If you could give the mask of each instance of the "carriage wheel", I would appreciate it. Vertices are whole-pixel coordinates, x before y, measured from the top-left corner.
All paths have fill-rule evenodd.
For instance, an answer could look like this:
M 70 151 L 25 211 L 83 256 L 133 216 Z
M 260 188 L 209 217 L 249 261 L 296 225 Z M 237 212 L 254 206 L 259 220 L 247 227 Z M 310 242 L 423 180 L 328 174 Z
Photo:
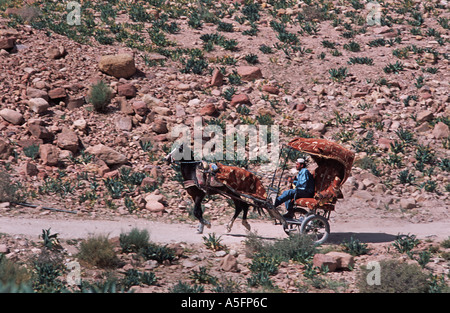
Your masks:
M 330 226 L 327 219 L 325 217 L 318 215 L 308 215 L 302 223 L 300 227 L 300 232 L 303 234 L 310 235 L 316 244 L 321 244 L 325 242 L 328 238 L 330 233 Z
M 308 216 L 308 212 L 305 210 L 301 208 L 295 208 L 294 213 L 294 218 L 291 220 L 286 220 L 286 224 L 283 227 L 283 229 L 287 235 L 297 235 L 301 234 L 301 224 L 305 217 L 305 215 Z

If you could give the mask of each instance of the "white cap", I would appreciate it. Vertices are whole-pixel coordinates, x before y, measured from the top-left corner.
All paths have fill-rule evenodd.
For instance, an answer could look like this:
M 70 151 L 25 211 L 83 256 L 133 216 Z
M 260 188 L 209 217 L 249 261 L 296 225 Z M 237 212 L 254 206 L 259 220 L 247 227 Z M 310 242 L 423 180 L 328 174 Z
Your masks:
M 298 160 L 297 158 L 297 163 L 305 163 L 305 159 L 301 158 L 299 158 Z

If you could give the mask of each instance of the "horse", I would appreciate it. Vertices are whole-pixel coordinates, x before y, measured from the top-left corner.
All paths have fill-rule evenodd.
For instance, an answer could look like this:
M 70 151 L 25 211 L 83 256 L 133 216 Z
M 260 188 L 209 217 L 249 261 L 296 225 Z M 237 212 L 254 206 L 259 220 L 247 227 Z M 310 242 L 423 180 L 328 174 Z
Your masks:
M 219 187 L 209 188 L 208 187 L 200 188 L 197 182 L 196 172 L 198 167 L 201 166 L 201 161 L 194 160 L 193 151 L 187 146 L 185 151 L 185 144 L 180 144 L 173 149 L 165 158 L 166 164 L 169 165 L 175 162 L 179 162 L 184 186 L 187 192 L 192 198 L 194 202 L 194 209 L 193 213 L 199 222 L 197 234 L 202 234 L 205 226 L 209 228 L 211 227 L 211 223 L 203 218 L 203 214 L 201 204 L 205 196 L 207 195 L 221 194 L 230 197 L 234 203 L 235 212 L 231 220 L 227 225 L 227 231 L 230 232 L 234 222 L 241 212 L 243 212 L 242 221 L 242 225 L 250 232 L 251 227 L 247 220 L 249 204 L 241 200 L 240 195 L 230 189 L 224 185 Z

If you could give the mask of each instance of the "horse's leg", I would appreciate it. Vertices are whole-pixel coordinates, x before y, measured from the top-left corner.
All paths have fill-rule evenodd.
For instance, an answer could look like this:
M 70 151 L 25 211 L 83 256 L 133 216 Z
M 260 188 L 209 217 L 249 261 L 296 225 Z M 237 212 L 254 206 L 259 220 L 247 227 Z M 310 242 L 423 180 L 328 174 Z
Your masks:
M 203 219 L 203 213 L 201 207 L 202 200 L 204 199 L 204 195 L 203 191 L 202 193 L 196 196 L 194 202 L 194 216 L 199 220 L 200 224 L 199 224 L 197 233 L 199 234 L 203 233 L 204 226 L 206 225 L 208 228 L 211 227 L 211 223 Z
M 239 201 L 233 199 L 235 207 L 235 212 L 232 218 L 228 224 L 227 227 L 227 231 L 230 232 L 234 223 L 235 220 L 238 216 L 242 210 L 242 209 L 239 204 Z
M 243 202 L 241 202 L 243 213 L 242 221 L 242 225 L 249 231 L 251 231 L 251 227 L 247 220 L 247 217 L 249 206 L 247 203 Z

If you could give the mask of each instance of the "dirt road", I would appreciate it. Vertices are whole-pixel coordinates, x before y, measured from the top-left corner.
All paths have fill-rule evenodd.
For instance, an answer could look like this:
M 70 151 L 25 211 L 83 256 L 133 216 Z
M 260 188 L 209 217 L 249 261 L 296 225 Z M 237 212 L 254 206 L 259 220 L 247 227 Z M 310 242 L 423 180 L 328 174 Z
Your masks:
M 69 239 L 84 238 L 94 234 L 102 234 L 110 237 L 119 236 L 121 232 L 126 232 L 135 227 L 139 229 L 147 229 L 150 235 L 150 239 L 155 242 L 164 243 L 182 242 L 189 243 L 203 243 L 202 237 L 210 232 L 222 237 L 222 242 L 226 244 L 233 243 L 238 243 L 246 239 L 247 232 L 237 219 L 231 232 L 227 234 L 225 226 L 215 222 L 210 229 L 205 228 L 204 235 L 196 234 L 196 225 L 187 223 L 174 223 L 170 224 L 143 219 L 123 217 L 109 220 L 73 219 L 49 216 L 36 218 L 28 217 L 0 217 L 0 233 L 5 233 L 11 235 L 18 235 L 36 239 L 41 234 L 43 229 L 51 228 L 51 233 L 59 233 L 58 237 L 62 239 Z M 331 220 L 331 233 L 329 242 L 337 243 L 352 236 L 366 242 L 387 242 L 395 240 L 397 234 L 414 234 L 419 238 L 446 239 L 450 234 L 450 221 L 436 221 L 432 223 L 420 223 L 416 224 L 405 221 L 380 219 L 368 219 L 363 222 L 359 221 L 347 221 L 336 218 Z M 263 238 L 285 238 L 286 236 L 281 226 L 275 225 L 269 221 L 249 220 L 253 231 Z

